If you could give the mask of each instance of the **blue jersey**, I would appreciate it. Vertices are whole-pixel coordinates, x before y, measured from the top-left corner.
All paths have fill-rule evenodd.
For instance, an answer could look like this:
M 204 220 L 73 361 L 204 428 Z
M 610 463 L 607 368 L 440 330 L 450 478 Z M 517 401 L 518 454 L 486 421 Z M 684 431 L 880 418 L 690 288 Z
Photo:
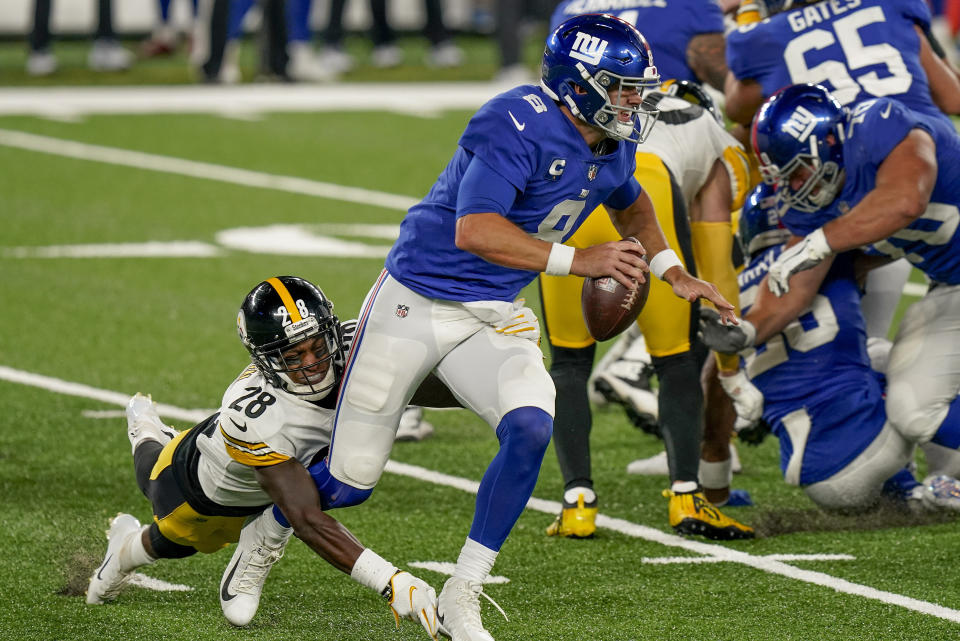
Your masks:
M 960 162 L 960 136 L 952 126 L 939 119 L 912 112 L 899 103 L 887 98 L 858 104 L 846 117 L 843 161 L 846 174 L 842 191 L 829 207 L 813 213 L 805 213 L 790 209 L 782 218 L 784 224 L 793 234 L 804 235 L 838 217 L 861 201 L 875 186 L 878 167 L 912 129 L 921 128 L 932 136 L 936 145 L 938 173 L 928 208 L 923 215 L 885 240 L 874 243 L 864 248 L 867 253 L 897 258 L 905 257 L 933 280 L 949 284 L 960 284 Z
M 636 26 L 651 46 L 655 63 L 662 78 L 700 82 L 687 63 L 687 45 L 694 36 L 704 33 L 724 33 L 724 25 L 722 12 L 718 4 L 712 0 L 566 0 L 558 4 L 551 17 L 550 30 L 554 30 L 560 23 L 573 16 L 590 13 L 608 13 Z
M 458 189 L 469 162 L 478 159 L 517 189 L 516 199 L 505 218 L 533 236 L 552 243 L 568 239 L 594 209 L 624 185 L 636 186 L 634 175 L 636 144 L 621 142 L 615 143 L 613 152 L 596 157 L 572 122 L 538 86 L 521 86 L 493 98 L 473 116 L 461 137 L 457 151 L 425 198 L 409 210 L 401 225 L 399 238 L 386 258 L 386 268 L 394 278 L 423 296 L 455 301 L 514 300 L 522 288 L 537 276 L 537 272 L 515 269 L 494 264 L 455 246 Z
M 780 333 L 745 356 L 747 374 L 764 395 L 764 418 L 780 441 L 781 469 L 787 482 L 797 485 L 806 485 L 827 479 L 841 470 L 866 448 L 881 430 L 886 420 L 882 377 L 871 369 L 866 348 L 866 331 L 860 307 L 860 294 L 854 278 L 851 254 L 840 254 L 836 259 L 810 307 Z M 739 276 L 741 306 L 747 314 L 762 280 L 782 249 L 779 245 L 755 257 Z
M 753 79 L 762 86 L 764 96 L 769 96 L 785 86 L 806 82 L 823 85 L 844 105 L 880 97 L 891 97 L 917 111 L 948 119 L 933 102 L 926 75 L 920 61 L 920 41 L 914 25 L 929 31 L 931 16 L 925 0 L 824 0 L 818 3 L 777 14 L 758 23 L 743 26 L 727 35 L 727 62 L 736 79 Z

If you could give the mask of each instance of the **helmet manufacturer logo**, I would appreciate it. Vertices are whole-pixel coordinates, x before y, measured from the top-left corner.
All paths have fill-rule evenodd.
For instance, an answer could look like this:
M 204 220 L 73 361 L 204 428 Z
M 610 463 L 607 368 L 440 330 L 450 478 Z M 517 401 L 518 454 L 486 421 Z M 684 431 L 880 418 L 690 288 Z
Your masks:
M 599 63 L 610 42 L 583 32 L 578 32 L 575 39 L 572 49 L 569 57 L 595 65 Z
M 398 318 L 403 318 L 407 317 L 410 308 L 406 305 L 398 304 L 395 313 Z
M 803 143 L 813 131 L 817 123 L 816 116 L 808 110 L 802 106 L 798 105 L 790 116 L 782 125 L 782 131 L 790 135 L 799 141 Z

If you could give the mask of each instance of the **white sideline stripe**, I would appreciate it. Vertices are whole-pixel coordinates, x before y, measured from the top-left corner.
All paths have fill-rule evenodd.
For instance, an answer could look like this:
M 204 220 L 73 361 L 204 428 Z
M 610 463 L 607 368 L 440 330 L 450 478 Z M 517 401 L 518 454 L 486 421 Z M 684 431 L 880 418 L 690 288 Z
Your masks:
M 855 595 L 908 609 L 958 623 L 960 623 L 960 611 L 901 595 L 858 584 L 822 573 L 796 568 L 774 558 L 756 556 L 719 545 L 690 540 L 652 528 L 602 514 L 597 516 L 597 525 L 626 535 L 726 561 L 735 562 L 769 573 L 829 588 L 840 593 Z M 89 398 L 112 404 L 124 406 L 129 399 L 128 395 L 0 366 L 0 379 L 43 388 L 53 392 Z M 385 471 L 476 494 L 479 484 L 475 481 L 442 473 L 417 466 L 388 460 Z M 161 415 L 198 421 L 209 415 L 205 410 L 188 410 L 168 405 L 158 405 L 158 411 Z M 561 509 L 561 503 L 531 497 L 527 504 L 528 508 L 551 515 L 557 514 Z
M 151 241 L 140 243 L 131 243 L 60 245 L 29 247 L 12 247 L 0 249 L 0 255 L 12 258 L 79 258 L 102 257 L 120 258 L 133 257 L 139 258 L 150 257 L 216 257 L 224 253 L 220 247 L 199 241 L 176 241 L 170 242 Z
M 128 585 L 131 585 L 142 588 L 157 591 L 191 591 L 195 588 L 187 585 L 171 583 L 145 575 L 141 573 L 135 573 L 130 576 Z
M 781 561 L 816 561 L 839 560 L 855 560 L 854 556 L 843 554 L 775 554 L 771 555 L 764 555 L 758 558 L 771 559 Z M 713 557 L 660 557 L 658 558 L 642 558 L 641 562 L 647 564 L 685 564 L 708 563 L 724 562 L 728 559 Z
M 392 210 L 405 211 L 419 200 L 411 197 L 288 176 L 259 172 L 147 153 L 89 144 L 4 129 L 0 129 L 0 145 L 36 152 L 186 176 L 219 181 L 243 186 L 277 190 L 354 203 L 377 206 Z
M 452 576 L 456 567 L 456 563 L 433 561 L 423 561 L 421 562 L 416 561 L 407 563 L 411 567 L 426 569 L 441 574 Z M 503 576 L 493 575 L 488 575 L 483 582 L 485 584 L 505 584 L 510 582 L 509 578 Z

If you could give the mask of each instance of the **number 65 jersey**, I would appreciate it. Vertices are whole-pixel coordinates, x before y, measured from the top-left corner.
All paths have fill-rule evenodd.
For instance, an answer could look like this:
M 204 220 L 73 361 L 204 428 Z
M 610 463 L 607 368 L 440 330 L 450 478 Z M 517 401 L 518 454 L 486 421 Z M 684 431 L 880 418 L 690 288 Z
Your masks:
M 914 26 L 929 32 L 931 16 L 925 0 L 823 0 L 825 1 L 776 14 L 758 23 L 743 26 L 727 35 L 727 59 L 730 69 L 738 80 L 754 80 L 762 86 L 765 97 L 786 86 L 806 82 L 823 85 L 844 105 L 879 97 L 890 97 L 917 111 L 948 120 L 933 103 L 926 75 L 920 61 L 920 37 Z
M 273 501 L 256 480 L 255 468 L 275 465 L 294 458 L 307 467 L 317 454 L 330 443 L 336 394 L 332 394 L 315 404 L 279 390 L 270 385 L 252 364 L 244 370 L 225 391 L 217 420 L 207 420 L 207 428 L 195 438 L 198 453 L 197 474 L 204 495 L 215 503 L 225 506 L 244 506 L 269 504 Z

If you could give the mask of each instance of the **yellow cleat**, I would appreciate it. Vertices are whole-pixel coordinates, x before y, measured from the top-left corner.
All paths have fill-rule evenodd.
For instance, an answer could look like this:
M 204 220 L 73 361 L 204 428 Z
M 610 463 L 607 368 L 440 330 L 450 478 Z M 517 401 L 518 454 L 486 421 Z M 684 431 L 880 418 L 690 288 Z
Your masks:
M 592 538 L 596 530 L 595 520 L 598 510 L 594 501 L 594 507 L 586 507 L 583 494 L 579 494 L 576 505 L 572 507 L 563 507 L 561 513 L 546 530 L 546 535 L 573 538 Z
M 701 491 L 685 493 L 676 493 L 668 489 L 663 491 L 663 496 L 669 498 L 669 523 L 678 534 L 703 536 L 710 539 L 719 540 L 752 539 L 755 535 L 754 530 L 722 514 L 719 509 L 709 502 Z

